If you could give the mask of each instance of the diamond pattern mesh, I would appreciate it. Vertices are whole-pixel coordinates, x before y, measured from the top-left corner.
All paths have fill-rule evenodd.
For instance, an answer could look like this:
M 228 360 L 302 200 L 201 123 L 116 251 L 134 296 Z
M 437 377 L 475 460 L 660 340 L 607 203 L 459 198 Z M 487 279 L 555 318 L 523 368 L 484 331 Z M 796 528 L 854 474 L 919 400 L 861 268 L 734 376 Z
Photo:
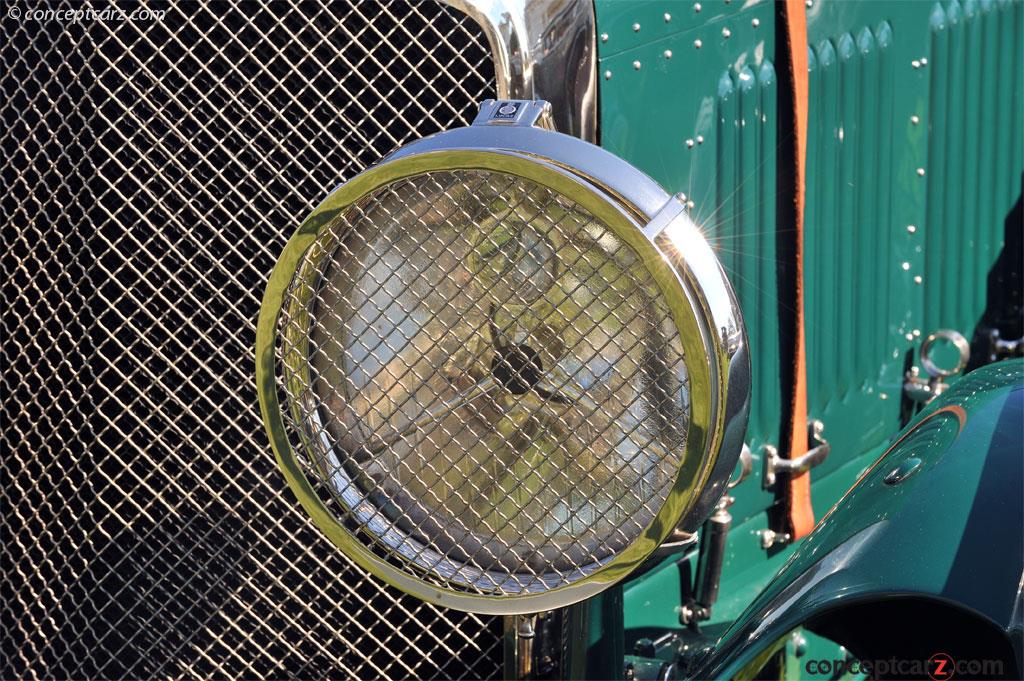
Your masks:
M 464 122 L 477 100 L 495 94 L 485 39 L 471 21 L 437 3 L 360 2 L 352 3 L 182 3 L 154 21 L 17 20 L 5 8 L 0 56 L 3 251 L 2 390 L 2 641 L 4 678 L 242 677 L 295 676 L 486 678 L 500 673 L 499 622 L 428 606 L 385 587 L 352 565 L 311 525 L 277 472 L 259 417 L 253 381 L 254 324 L 266 277 L 287 236 L 327 191 L 403 141 Z
M 681 464 L 687 423 L 687 382 L 681 342 L 668 307 L 639 255 L 583 207 L 536 182 L 497 171 L 429 172 L 394 183 L 359 201 L 323 230 L 307 253 L 286 295 L 280 333 L 282 385 L 289 393 L 296 450 L 303 452 L 309 476 L 334 493 L 334 514 L 405 571 L 463 592 L 504 595 L 544 591 L 577 582 L 638 538 L 662 507 Z

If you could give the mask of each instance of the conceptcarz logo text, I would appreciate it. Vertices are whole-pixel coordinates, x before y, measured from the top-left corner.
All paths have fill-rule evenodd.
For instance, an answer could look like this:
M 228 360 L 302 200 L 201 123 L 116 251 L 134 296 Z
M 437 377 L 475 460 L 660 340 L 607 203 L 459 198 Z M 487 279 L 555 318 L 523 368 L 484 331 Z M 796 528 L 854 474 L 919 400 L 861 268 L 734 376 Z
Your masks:
M 814 676 L 826 676 L 834 678 L 845 674 L 856 675 L 864 674 L 869 678 L 883 678 L 893 676 L 921 678 L 929 678 L 935 681 L 948 681 L 961 677 L 997 678 L 1004 674 L 1004 664 L 1002 660 L 982 659 L 956 660 L 946 653 L 938 652 L 926 660 L 890 658 L 886 659 L 864 660 L 852 658 L 831 660 L 814 658 L 807 660 L 804 666 L 805 673 Z

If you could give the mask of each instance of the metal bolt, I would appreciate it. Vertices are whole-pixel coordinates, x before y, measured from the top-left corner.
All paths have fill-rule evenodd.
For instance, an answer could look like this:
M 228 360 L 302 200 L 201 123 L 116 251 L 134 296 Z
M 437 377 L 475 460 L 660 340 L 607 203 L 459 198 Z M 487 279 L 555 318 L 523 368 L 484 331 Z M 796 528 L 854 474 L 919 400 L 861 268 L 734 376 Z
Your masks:
M 610 80 L 612 76 L 612 72 L 610 70 L 606 70 L 604 73 L 604 77 L 606 80 Z
M 694 41 L 694 45 L 696 49 L 700 49 L 702 46 L 702 42 L 699 38 Z
M 704 140 L 704 138 L 700 135 L 699 134 L 696 138 L 697 144 L 703 144 Z
M 722 30 L 722 36 L 727 39 L 731 36 L 731 32 L 728 27 L 724 27 Z
M 775 531 L 768 529 L 759 531 L 761 542 L 760 542 L 763 549 L 768 549 L 777 544 L 785 544 L 789 542 L 791 538 L 788 533 L 776 533 Z
M 908 332 L 905 336 L 906 340 L 911 341 L 913 341 L 914 337 L 913 334 L 909 333 Z
M 904 271 L 909 271 L 910 267 L 911 267 L 909 262 L 903 262 L 901 266 Z
M 671 14 L 667 13 L 666 12 L 663 16 L 665 22 L 668 23 L 672 20 Z
M 694 4 L 694 10 L 695 14 L 700 12 L 702 8 L 701 3 L 698 2 Z
M 807 639 L 800 632 L 794 632 L 792 639 L 795 657 L 801 657 L 806 654 L 808 646 Z
M 695 144 L 694 140 L 692 139 L 687 139 L 685 143 L 688 148 L 693 148 Z
M 914 329 L 912 332 L 913 336 L 916 337 L 920 337 L 921 333 L 922 332 L 918 329 Z
M 606 43 L 609 39 L 609 37 L 608 33 L 602 33 L 600 37 L 602 42 Z
M 665 50 L 663 54 L 666 59 L 671 59 L 673 54 L 671 50 Z
M 641 27 L 639 23 L 635 23 L 631 26 L 634 32 L 639 32 Z
M 692 200 L 691 200 L 687 202 L 687 208 L 692 209 L 695 207 L 695 202 Z
M 916 172 L 918 176 L 923 177 L 925 174 L 925 169 L 923 168 L 918 168 Z
M 919 124 L 920 120 L 920 119 L 917 115 L 913 115 L 910 120 L 913 125 L 915 125 Z
M 911 224 L 907 226 L 907 231 L 912 234 L 916 232 L 917 231 L 917 227 L 916 226 Z
M 751 23 L 753 27 L 757 28 L 760 24 L 760 20 L 758 18 L 754 18 Z
M 684 204 L 687 200 L 687 195 L 684 193 L 680 193 L 679 196 L 680 200 L 684 202 Z
M 636 71 L 641 69 L 641 62 L 639 61 L 634 61 L 633 63 L 633 67 Z
M 921 58 L 920 61 L 920 63 L 922 67 L 927 65 L 928 61 L 927 58 Z
M 913 60 L 912 63 L 912 67 L 915 69 L 919 69 L 921 66 L 921 62 L 918 60 Z
M 908 459 L 904 459 L 902 463 L 891 470 L 882 480 L 887 484 L 898 484 L 920 470 L 921 470 L 922 461 L 917 457 L 909 457 Z
M 923 280 L 922 276 L 918 275 L 914 275 L 914 282 L 919 285 L 922 284 Z
M 805 5 L 809 8 L 813 6 L 813 0 L 806 0 Z

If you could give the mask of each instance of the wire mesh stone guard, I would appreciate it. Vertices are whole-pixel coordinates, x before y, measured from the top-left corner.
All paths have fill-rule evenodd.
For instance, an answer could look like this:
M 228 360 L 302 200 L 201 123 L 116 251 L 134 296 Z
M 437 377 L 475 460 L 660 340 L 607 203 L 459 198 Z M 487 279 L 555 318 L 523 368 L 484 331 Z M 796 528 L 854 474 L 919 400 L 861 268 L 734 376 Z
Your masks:
M 486 40 L 474 22 L 434 1 L 177 4 L 160 21 L 39 21 L 4 13 L 0 66 L 2 131 L 3 307 L 2 550 L 2 677 L 57 678 L 302 676 L 485 678 L 499 675 L 501 626 L 496 620 L 433 607 L 388 588 L 343 557 L 311 524 L 286 488 L 266 442 L 253 388 L 253 339 L 261 291 L 284 240 L 324 192 L 410 138 L 468 122 L 478 100 L 495 94 Z

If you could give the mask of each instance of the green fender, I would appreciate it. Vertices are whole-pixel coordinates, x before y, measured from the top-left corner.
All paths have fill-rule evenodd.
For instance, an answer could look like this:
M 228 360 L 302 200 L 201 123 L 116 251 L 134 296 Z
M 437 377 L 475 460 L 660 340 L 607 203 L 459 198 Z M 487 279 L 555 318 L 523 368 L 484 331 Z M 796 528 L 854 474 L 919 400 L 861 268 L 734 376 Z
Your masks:
M 957 659 L 1002 659 L 1005 678 L 1021 678 L 1022 574 L 1024 567 L 1024 436 L 1024 361 L 1007 361 L 981 368 L 963 378 L 921 412 L 824 518 L 712 651 L 691 672 L 695 678 L 749 677 L 787 634 L 800 625 L 843 644 L 860 660 L 904 659 L 924 660 L 941 651 Z

